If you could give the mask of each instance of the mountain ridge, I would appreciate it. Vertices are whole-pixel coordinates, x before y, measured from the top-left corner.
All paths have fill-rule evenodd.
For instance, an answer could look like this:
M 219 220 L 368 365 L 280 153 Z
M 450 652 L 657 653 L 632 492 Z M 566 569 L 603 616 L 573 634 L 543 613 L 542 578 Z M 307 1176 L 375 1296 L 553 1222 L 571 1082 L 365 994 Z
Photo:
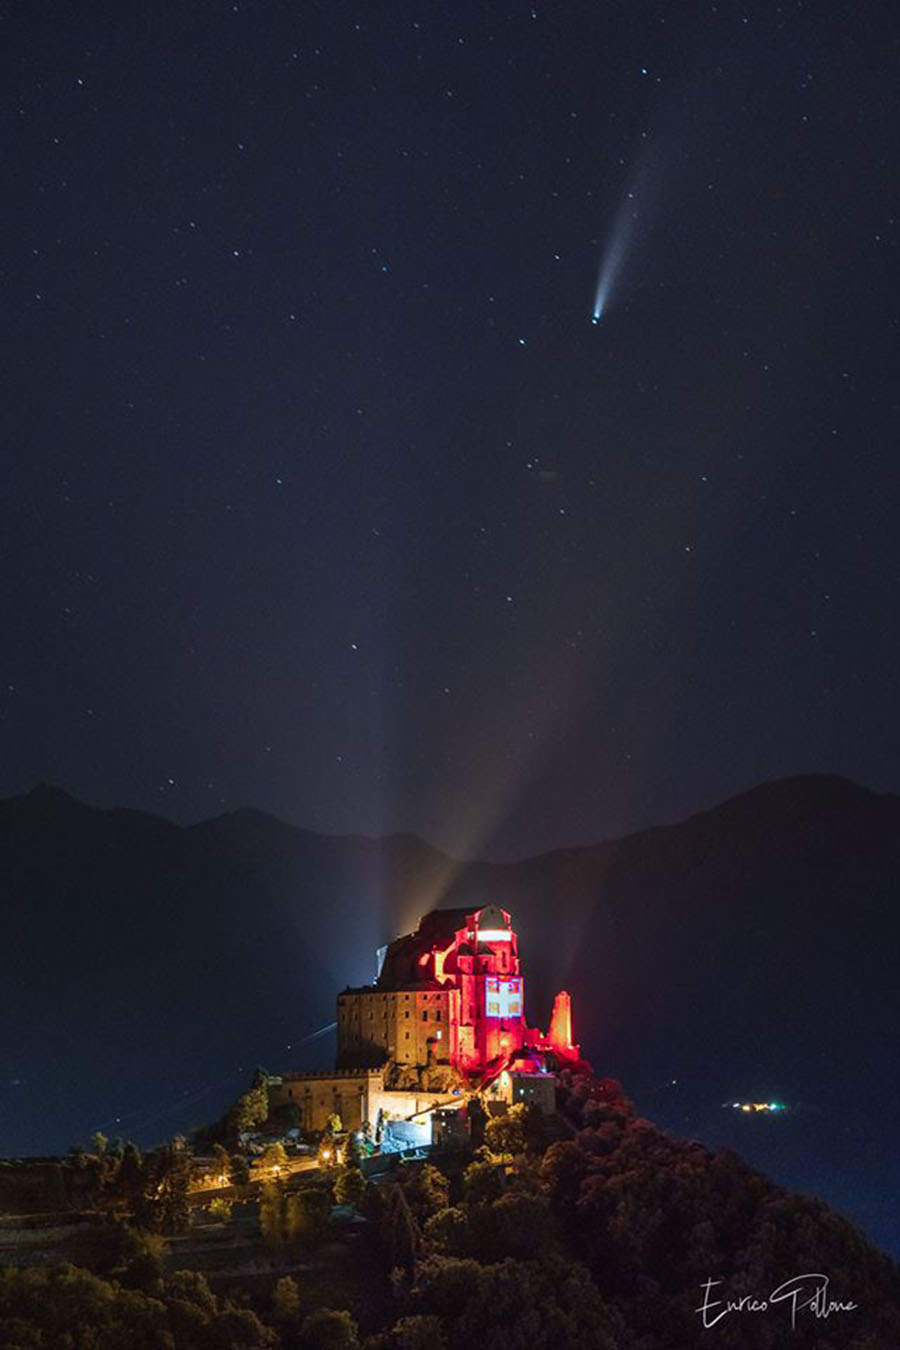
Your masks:
M 616 846 L 635 838 L 680 829 L 691 822 L 721 821 L 761 800 L 784 802 L 801 788 L 808 792 L 838 794 L 845 802 L 866 800 L 888 804 L 900 814 L 900 795 L 892 792 L 879 792 L 842 775 L 822 773 L 807 773 L 766 780 L 726 798 L 720 803 L 692 811 L 675 821 L 651 825 L 582 844 L 564 845 L 500 862 L 497 866 L 512 866 L 539 858 L 557 857 Z M 315 830 L 256 807 L 245 805 L 197 821 L 181 824 L 158 812 L 129 807 L 94 806 L 55 784 L 41 780 L 27 791 L 0 799 L 0 813 L 11 807 L 33 806 L 74 808 L 81 812 L 110 817 L 140 817 L 161 822 L 177 830 L 200 831 L 229 822 L 272 821 L 285 828 L 318 839 L 371 843 L 391 841 L 414 841 L 450 860 L 464 866 L 476 863 L 491 865 L 479 858 L 460 859 L 416 832 L 400 830 L 379 836 L 355 832 L 332 833 Z

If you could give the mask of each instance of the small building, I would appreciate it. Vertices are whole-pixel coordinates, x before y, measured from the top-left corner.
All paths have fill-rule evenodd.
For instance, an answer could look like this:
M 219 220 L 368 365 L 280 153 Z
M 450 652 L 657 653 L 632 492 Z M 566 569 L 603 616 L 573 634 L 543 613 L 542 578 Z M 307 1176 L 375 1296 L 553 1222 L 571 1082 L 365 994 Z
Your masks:
M 520 1070 L 513 1066 L 508 1071 L 504 1070 L 494 1081 L 486 1094 L 489 1101 L 501 1102 L 507 1107 L 517 1104 L 534 1105 L 545 1115 L 553 1114 L 556 1109 L 556 1075 L 544 1068 Z
M 459 1091 L 442 1093 L 414 1090 L 394 1090 L 385 1086 L 383 1069 L 346 1069 L 315 1071 L 287 1071 L 269 1081 L 268 1089 L 270 1109 L 292 1103 L 298 1107 L 300 1128 L 311 1133 L 325 1130 L 332 1115 L 340 1116 L 343 1129 L 356 1131 L 368 1127 L 373 1134 L 380 1132 L 386 1122 L 407 1120 L 439 1104 L 452 1109 L 459 1109 L 463 1099 Z
M 338 1115 L 346 1129 L 358 1130 L 369 1120 L 373 1104 L 383 1089 L 383 1074 L 380 1068 L 357 1070 L 338 1069 L 317 1071 L 285 1071 L 277 1079 L 269 1078 L 268 1090 L 270 1109 L 287 1104 L 296 1104 L 299 1114 L 298 1125 L 306 1132 L 318 1132 L 325 1129 L 331 1116 Z

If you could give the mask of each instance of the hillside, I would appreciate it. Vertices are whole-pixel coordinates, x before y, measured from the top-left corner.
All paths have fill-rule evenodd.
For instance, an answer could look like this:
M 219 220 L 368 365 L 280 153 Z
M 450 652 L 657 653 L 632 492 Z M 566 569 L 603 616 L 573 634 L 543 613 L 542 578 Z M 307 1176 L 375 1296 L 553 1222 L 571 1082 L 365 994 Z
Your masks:
M 895 898 L 900 866 L 900 801 L 837 779 L 810 776 L 765 785 L 684 822 L 591 847 L 563 850 L 513 864 L 457 864 L 416 837 L 332 838 L 311 834 L 253 811 L 240 811 L 187 829 L 134 811 L 96 811 L 49 787 L 0 803 L 0 893 L 5 917 L 0 973 L 6 1011 L 0 1056 L 0 1153 L 56 1152 L 96 1126 L 149 1140 L 211 1117 L 255 1065 L 326 1064 L 333 1050 L 328 1036 L 299 1043 L 332 1021 L 336 990 L 372 978 L 375 948 L 433 905 L 495 900 L 511 910 L 519 934 L 531 1020 L 547 1019 L 551 992 L 563 985 L 573 993 L 576 1034 L 595 1066 L 624 1080 L 644 1113 L 683 1134 L 732 1144 L 787 1183 L 825 1196 L 882 1242 L 900 1248 L 897 1195 L 884 1194 L 900 1112 L 895 1077 L 900 1006 L 895 970 L 899 923 Z M 793 1108 L 780 1122 L 738 1121 L 721 1107 L 726 1098 L 775 1095 Z
M 213 1193 L 190 1188 L 190 1156 L 180 1145 L 143 1158 L 132 1146 L 67 1159 L 56 1167 L 56 1182 L 78 1212 L 39 1213 L 0 1225 L 0 1343 L 14 1350 L 69 1344 L 72 1333 L 99 1350 L 128 1346 L 178 1350 L 444 1350 L 452 1345 L 487 1342 L 518 1350 L 692 1350 L 714 1344 L 740 1350 L 895 1350 L 900 1340 L 900 1269 L 824 1204 L 775 1185 L 736 1155 L 674 1138 L 635 1114 L 620 1085 L 575 1063 L 562 1072 L 553 1116 L 518 1108 L 487 1123 L 483 1143 L 434 1152 L 427 1162 L 372 1156 L 356 1164 L 308 1169 L 262 1182 L 236 1178 Z M 23 1175 L 42 1166 L 18 1164 L 20 1198 Z

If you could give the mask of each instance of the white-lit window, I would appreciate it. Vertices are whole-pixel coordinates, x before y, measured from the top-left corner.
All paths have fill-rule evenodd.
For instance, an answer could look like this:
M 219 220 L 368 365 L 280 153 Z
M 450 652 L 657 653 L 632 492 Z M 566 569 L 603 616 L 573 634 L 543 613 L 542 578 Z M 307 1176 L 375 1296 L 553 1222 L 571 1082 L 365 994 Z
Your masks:
M 486 997 L 485 1010 L 487 1016 L 516 1017 L 520 1015 L 522 1006 L 521 995 L 522 983 L 520 979 L 511 979 L 486 977 L 485 985 Z

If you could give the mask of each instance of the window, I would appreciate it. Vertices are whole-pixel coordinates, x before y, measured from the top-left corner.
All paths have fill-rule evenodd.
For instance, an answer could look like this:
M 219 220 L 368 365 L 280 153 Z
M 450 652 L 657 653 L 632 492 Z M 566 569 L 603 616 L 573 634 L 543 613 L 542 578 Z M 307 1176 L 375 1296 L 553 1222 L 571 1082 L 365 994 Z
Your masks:
M 422 1021 L 427 1023 L 428 1019 L 428 1013 L 427 1009 L 422 1011 Z
M 404 1015 L 407 1020 L 409 1019 L 410 1015 L 410 1014 L 409 1010 L 407 1010 Z
M 485 1011 L 487 1016 L 520 1017 L 522 1005 L 521 995 L 522 985 L 521 979 L 485 978 Z
M 435 1021 L 442 1021 L 442 1014 L 439 1008 L 435 1013 Z
M 410 1033 L 407 1031 L 405 1034 L 405 1039 L 408 1040 L 410 1039 Z
M 434 1036 L 435 1040 L 440 1041 L 442 1038 L 442 1031 L 437 1029 Z

